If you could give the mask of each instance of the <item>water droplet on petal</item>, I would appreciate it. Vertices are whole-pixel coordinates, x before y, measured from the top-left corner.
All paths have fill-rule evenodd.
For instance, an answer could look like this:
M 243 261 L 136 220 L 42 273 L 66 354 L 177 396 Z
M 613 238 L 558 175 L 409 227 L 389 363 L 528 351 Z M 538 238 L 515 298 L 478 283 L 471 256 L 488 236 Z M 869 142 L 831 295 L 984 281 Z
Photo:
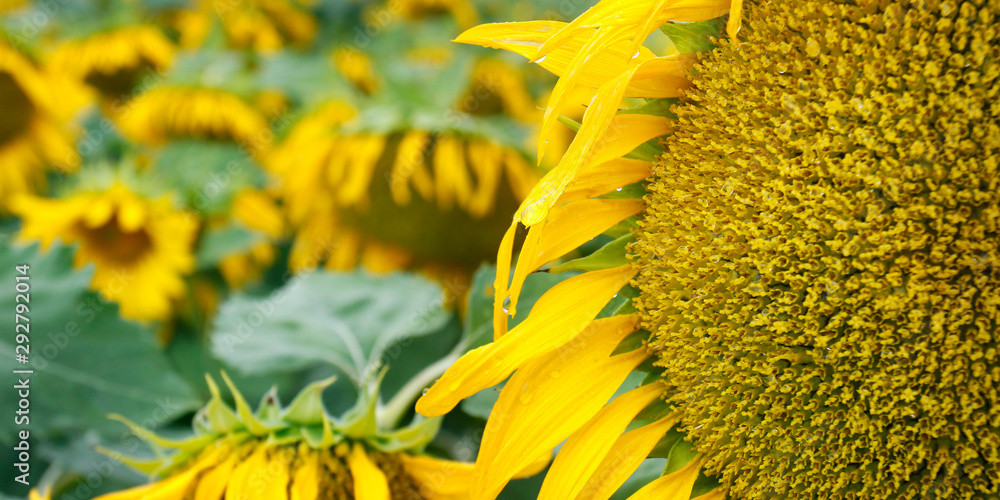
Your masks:
M 511 300 L 510 296 L 507 296 L 504 300 L 502 305 L 502 309 L 505 314 L 509 314 L 509 309 L 511 304 Z

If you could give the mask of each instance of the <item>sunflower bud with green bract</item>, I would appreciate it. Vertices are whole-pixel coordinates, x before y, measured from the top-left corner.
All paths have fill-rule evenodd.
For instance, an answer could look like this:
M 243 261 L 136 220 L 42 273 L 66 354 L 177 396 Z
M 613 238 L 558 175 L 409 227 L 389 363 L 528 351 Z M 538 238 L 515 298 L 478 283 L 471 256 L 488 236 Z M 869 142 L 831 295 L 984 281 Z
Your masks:
M 538 498 L 607 498 L 643 463 L 666 458 L 665 467 L 629 498 L 800 498 L 996 498 L 1000 491 L 1000 372 L 997 294 L 1000 134 L 999 4 L 987 1 L 630 2 L 603 0 L 571 23 L 540 21 L 485 25 L 466 31 L 457 41 L 518 52 L 559 76 L 541 131 L 555 130 L 561 93 L 576 86 L 597 88 L 572 146 L 522 203 L 499 254 L 493 343 L 458 360 L 416 405 L 423 415 L 440 415 L 464 398 L 508 378 L 486 429 L 472 498 L 493 498 L 525 458 L 565 440 L 547 475 Z M 582 271 L 542 295 L 525 321 L 506 331 L 525 277 L 550 263 L 549 272 Z M 581 260 L 562 257 L 602 233 L 606 247 Z M 529 228 L 511 279 L 507 279 L 517 225 Z M 632 371 L 644 374 L 642 382 L 623 383 Z

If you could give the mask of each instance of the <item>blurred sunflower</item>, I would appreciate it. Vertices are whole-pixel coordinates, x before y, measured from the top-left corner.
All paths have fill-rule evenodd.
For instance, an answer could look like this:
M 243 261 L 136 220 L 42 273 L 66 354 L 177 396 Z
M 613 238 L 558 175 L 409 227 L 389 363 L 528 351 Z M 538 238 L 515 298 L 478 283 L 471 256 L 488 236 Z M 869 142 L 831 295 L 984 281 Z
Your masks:
M 262 270 L 274 262 L 277 251 L 274 243 L 284 235 L 285 225 L 283 215 L 275 200 L 269 193 L 245 188 L 234 197 L 229 217 L 242 226 L 265 237 L 264 240 L 254 245 L 248 252 L 226 256 L 219 264 L 219 270 L 229 287 L 237 288 L 259 277 Z
M 604 0 L 569 24 L 541 21 L 480 26 L 458 40 L 516 51 L 562 77 L 553 92 L 542 130 L 548 132 L 564 93 L 578 84 L 598 89 L 570 149 L 521 205 L 499 253 L 494 342 L 462 357 L 416 404 L 422 415 L 443 415 L 462 399 L 509 377 L 487 425 L 472 486 L 472 498 L 494 498 L 525 458 L 565 441 L 545 480 L 539 498 L 607 498 L 650 455 L 671 457 L 664 475 L 643 487 L 632 498 L 968 498 L 996 498 L 1000 491 L 1000 373 L 997 291 L 1000 280 L 1000 134 L 998 28 L 1000 5 L 897 0 L 878 2 L 745 2 L 734 1 L 644 2 Z M 589 257 L 549 269 L 586 271 L 551 288 L 516 329 L 505 331 L 526 275 L 614 226 L 620 237 Z M 640 44 L 660 27 L 673 41 L 671 52 L 657 58 Z M 511 283 L 507 279 L 516 224 L 529 227 Z M 646 383 L 607 402 L 636 367 L 648 373 Z M 621 110 L 625 98 L 649 98 Z M 618 293 L 635 300 L 609 304 Z M 666 134 L 659 147 L 645 141 Z M 720 27 L 729 11 L 727 39 Z
M 342 125 L 355 115 L 348 105 L 337 102 L 327 104 L 298 123 L 270 158 L 269 167 L 282 178 L 283 199 L 291 222 L 297 229 L 289 262 L 293 269 L 311 268 L 324 262 L 328 269 L 351 269 L 359 264 L 378 273 L 404 268 L 418 268 L 443 277 L 465 277 L 493 252 L 506 223 L 494 215 L 515 207 L 537 178 L 534 170 L 519 151 L 484 138 L 416 130 L 402 130 L 385 133 L 344 133 Z
M 144 75 L 162 71 L 168 68 L 172 62 L 174 51 L 173 44 L 162 33 L 158 27 L 150 25 L 132 25 L 93 34 L 83 39 L 66 41 L 59 44 L 51 55 L 50 64 L 54 70 L 83 82 L 95 89 L 109 103 L 124 101 L 142 80 Z
M 167 196 L 151 200 L 117 182 L 106 189 L 84 191 L 63 199 L 48 199 L 25 194 L 17 198 L 11 204 L 12 211 L 24 219 L 20 237 L 22 241 L 40 241 L 43 247 L 48 247 L 57 238 L 67 243 L 80 244 L 75 254 L 75 266 L 80 267 L 93 263 L 96 268 L 90 285 L 107 299 L 119 302 L 122 316 L 139 320 L 157 320 L 166 318 L 172 310 L 172 302 L 184 293 L 183 276 L 194 269 L 192 247 L 197 231 L 196 219 L 175 209 Z
M 266 117 L 252 105 L 233 93 L 223 90 L 205 87 L 187 86 L 161 86 L 145 92 L 134 99 L 116 118 L 123 133 L 129 139 L 146 144 L 161 145 L 172 139 L 192 138 L 235 142 L 253 155 L 261 155 L 269 149 L 272 138 L 270 126 Z
M 477 61 L 470 79 L 470 85 L 465 94 L 459 101 L 459 110 L 472 115 L 485 115 L 501 113 L 523 122 L 532 122 L 538 118 L 539 114 L 535 100 L 528 91 L 524 77 L 520 72 L 502 60 L 494 58 L 488 58 Z
M 309 45 L 315 37 L 317 29 L 317 21 L 308 9 L 314 2 L 309 0 L 249 0 L 237 2 L 222 3 L 212 0 L 200 0 L 194 9 L 179 11 L 175 16 L 174 24 L 180 33 L 180 45 L 186 48 L 196 48 L 202 45 L 213 26 L 220 26 L 230 48 L 251 49 L 258 51 L 275 51 L 289 44 L 301 48 Z
M 46 184 L 45 171 L 47 166 L 54 165 L 65 171 L 76 169 L 79 159 L 72 145 L 71 138 L 65 126 L 74 110 L 82 104 L 81 95 L 74 89 L 64 87 L 57 77 L 44 73 L 18 51 L 4 42 L 0 42 L 0 102 L 4 102 L 4 116 L 0 123 L 0 199 L 5 207 L 14 194 L 40 190 Z M 65 98 L 60 100 L 51 99 L 51 95 L 58 92 Z
M 255 413 L 228 377 L 222 374 L 235 399 L 235 409 L 225 405 L 213 380 L 208 378 L 213 399 L 194 417 L 195 436 L 183 441 L 169 441 L 121 418 L 137 436 L 145 440 L 165 458 L 146 462 L 125 458 L 114 452 L 107 453 L 141 471 L 162 478 L 157 482 L 102 496 L 97 500 L 177 499 L 221 500 L 225 498 L 315 500 L 322 498 L 370 500 L 408 499 L 458 499 L 467 497 L 473 465 L 440 459 L 422 454 L 423 449 L 435 435 L 440 424 L 439 419 L 420 419 L 408 427 L 392 430 L 380 429 L 375 415 L 374 392 L 361 397 L 356 407 L 339 419 L 329 416 L 323 407 L 322 392 L 333 380 L 316 382 L 305 388 L 288 407 L 282 408 L 274 393 L 268 393 Z M 518 476 L 534 475 L 548 464 L 547 458 L 534 462 Z
M 460 27 L 467 28 L 472 26 L 479 22 L 479 18 L 475 8 L 469 0 L 398 0 L 390 3 L 389 8 L 397 10 L 405 17 L 412 20 L 419 19 L 425 16 L 447 12 L 452 16 Z

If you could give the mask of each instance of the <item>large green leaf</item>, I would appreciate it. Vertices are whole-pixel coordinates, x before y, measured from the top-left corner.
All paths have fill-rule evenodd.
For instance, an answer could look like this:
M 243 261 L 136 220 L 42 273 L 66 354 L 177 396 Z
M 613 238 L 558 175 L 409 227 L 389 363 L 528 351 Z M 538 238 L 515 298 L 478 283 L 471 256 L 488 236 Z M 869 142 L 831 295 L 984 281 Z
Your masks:
M 199 402 L 192 391 L 173 370 L 155 341 L 151 329 L 120 318 L 116 304 L 106 302 L 87 288 L 93 270 L 74 270 L 72 264 L 73 249 L 58 245 L 45 254 L 40 254 L 35 246 L 23 248 L 4 246 L 0 251 L 0 320 L 10 328 L 8 335 L 0 336 L 0 371 L 11 374 L 13 370 L 33 369 L 34 373 L 24 375 L 30 378 L 30 420 L 28 428 L 34 440 L 58 432 L 70 433 L 85 429 L 120 433 L 121 425 L 107 419 L 108 413 L 117 413 L 149 427 L 158 427 L 197 407 Z M 15 361 L 15 306 L 19 303 L 15 289 L 16 277 L 21 275 L 14 267 L 29 264 L 29 310 L 26 315 L 30 320 L 29 363 Z M 11 418 L 0 421 L 0 441 L 10 440 L 21 427 Z M 13 383 L 5 383 L 0 390 L 0 399 L 18 405 L 19 397 Z
M 346 274 L 319 271 L 294 277 L 288 284 L 263 298 L 234 296 L 224 304 L 217 318 L 212 334 L 214 354 L 235 368 L 248 373 L 282 372 L 298 370 L 321 363 L 330 363 L 354 377 L 366 378 L 391 346 L 405 344 L 408 339 L 436 331 L 444 325 L 449 315 L 443 308 L 443 292 L 437 284 L 417 276 L 402 274 L 375 276 L 360 272 Z

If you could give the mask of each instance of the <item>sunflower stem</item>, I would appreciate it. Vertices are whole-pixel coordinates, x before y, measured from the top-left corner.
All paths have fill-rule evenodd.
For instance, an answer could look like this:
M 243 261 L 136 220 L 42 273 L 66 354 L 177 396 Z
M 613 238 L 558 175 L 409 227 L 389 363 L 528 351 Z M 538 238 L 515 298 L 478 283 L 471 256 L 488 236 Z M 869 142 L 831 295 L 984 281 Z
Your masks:
M 381 407 L 379 414 L 380 428 L 390 429 L 398 426 L 399 422 L 410 408 L 414 400 L 421 395 L 423 390 L 435 380 L 464 353 L 467 348 L 464 342 L 460 342 L 450 353 L 436 362 L 426 367 L 397 392 L 388 403 Z

